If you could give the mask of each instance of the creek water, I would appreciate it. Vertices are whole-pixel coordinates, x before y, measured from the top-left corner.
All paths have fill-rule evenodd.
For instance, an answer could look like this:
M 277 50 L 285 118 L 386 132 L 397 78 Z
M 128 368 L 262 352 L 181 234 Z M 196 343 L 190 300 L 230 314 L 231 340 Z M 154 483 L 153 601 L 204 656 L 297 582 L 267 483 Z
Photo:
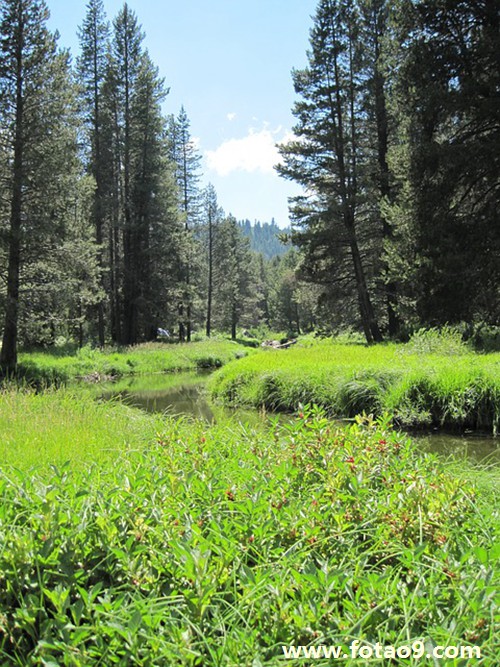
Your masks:
M 170 374 L 126 378 L 114 383 L 108 383 L 99 388 L 100 395 L 106 400 L 120 400 L 127 404 L 149 412 L 163 413 L 174 416 L 184 415 L 201 419 L 211 422 L 229 416 L 235 417 L 242 422 L 252 425 L 262 424 L 265 420 L 277 416 L 250 409 L 228 409 L 214 404 L 210 401 L 206 388 L 206 381 L 209 373 L 194 373 Z M 444 433 L 440 431 L 412 433 L 412 437 L 424 450 L 435 452 L 445 457 L 467 458 L 473 462 L 479 462 L 483 464 L 500 465 L 500 438 L 473 433 L 457 434 Z M 292 417 L 286 414 L 279 414 L 280 420 L 287 421 Z

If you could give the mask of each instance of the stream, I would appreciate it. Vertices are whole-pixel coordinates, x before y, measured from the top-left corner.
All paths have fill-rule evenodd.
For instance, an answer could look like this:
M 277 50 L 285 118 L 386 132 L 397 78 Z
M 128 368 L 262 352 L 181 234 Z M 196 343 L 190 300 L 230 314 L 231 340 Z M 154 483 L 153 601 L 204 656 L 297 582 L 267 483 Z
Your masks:
M 230 409 L 215 405 L 210 401 L 206 391 L 206 382 L 209 372 L 197 373 L 163 374 L 159 375 L 124 378 L 116 382 L 104 384 L 99 387 L 100 396 L 106 400 L 120 400 L 127 404 L 149 412 L 163 413 L 175 416 L 186 415 L 211 422 L 229 416 L 238 418 L 241 422 L 253 425 L 261 424 L 265 420 L 277 416 L 250 409 Z M 436 431 L 412 433 L 412 437 L 424 450 L 434 452 L 446 457 L 466 458 L 476 463 L 500 465 L 500 439 L 482 434 L 468 433 L 462 434 L 452 434 Z M 285 421 L 291 418 L 289 414 L 280 414 L 279 418 Z

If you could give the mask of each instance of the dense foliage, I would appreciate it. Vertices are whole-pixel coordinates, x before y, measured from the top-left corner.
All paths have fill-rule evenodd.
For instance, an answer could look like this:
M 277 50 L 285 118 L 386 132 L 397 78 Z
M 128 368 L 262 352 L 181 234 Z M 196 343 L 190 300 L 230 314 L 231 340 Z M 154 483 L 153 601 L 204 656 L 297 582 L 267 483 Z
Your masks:
M 417 637 L 431 645 L 478 645 L 483 653 L 479 664 L 493 665 L 498 647 L 495 631 L 495 509 L 478 499 L 473 485 L 448 472 L 434 457 L 418 454 L 409 440 L 381 423 L 362 421 L 346 429 L 331 425 L 320 412 L 304 410 L 291 426 L 252 431 L 230 424 L 215 426 L 171 420 L 159 426 L 123 406 L 104 405 L 59 393 L 44 396 L 2 393 L 0 403 L 14 415 L 44 413 L 47 440 L 73 420 L 87 430 L 90 418 L 102 448 L 87 447 L 87 456 L 98 460 L 86 464 L 82 438 L 67 443 L 63 454 L 53 445 L 51 461 L 73 460 L 72 466 L 30 468 L 23 456 L 36 432 L 36 419 L 25 423 L 25 430 L 13 436 L 14 468 L 4 464 L 0 470 L 0 490 L 3 500 L 0 518 L 0 653 L 2 665 L 129 665 L 277 665 L 283 662 L 282 645 L 348 644 L 354 639 L 400 646 Z M 110 421 L 124 446 L 108 450 Z M 138 439 L 138 419 L 149 439 Z
M 273 257 L 282 255 L 286 253 L 289 245 L 281 240 L 290 232 L 290 228 L 280 229 L 273 218 L 270 223 L 257 221 L 253 224 L 247 219 L 238 223 L 244 235 L 249 238 L 252 250 L 262 254 L 267 259 L 272 259 Z
M 277 167 L 282 175 L 301 184 L 305 193 L 293 200 L 294 242 L 302 250 L 300 273 L 303 278 L 322 286 L 322 299 L 329 304 L 330 317 L 337 324 L 362 325 L 367 341 L 379 340 L 383 331 L 392 336 L 405 328 L 477 321 L 498 325 L 500 316 L 499 279 L 500 256 L 499 215 L 500 173 L 499 92 L 500 11 L 497 0 L 451 2 L 447 0 L 351 0 L 320 0 L 312 29 L 307 67 L 292 73 L 298 99 L 293 110 L 296 117 L 295 138 L 280 147 L 284 162 Z

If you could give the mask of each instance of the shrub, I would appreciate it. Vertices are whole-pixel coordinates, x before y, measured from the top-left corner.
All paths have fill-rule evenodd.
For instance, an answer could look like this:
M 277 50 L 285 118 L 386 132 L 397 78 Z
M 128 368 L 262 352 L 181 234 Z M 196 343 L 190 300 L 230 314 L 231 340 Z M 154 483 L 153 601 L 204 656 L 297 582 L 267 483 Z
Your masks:
M 413 334 L 407 344 L 406 349 L 408 353 L 426 354 L 453 355 L 463 354 L 467 352 L 467 347 L 463 340 L 462 334 L 458 329 L 448 326 L 438 329 L 434 328 L 424 329 L 420 329 Z

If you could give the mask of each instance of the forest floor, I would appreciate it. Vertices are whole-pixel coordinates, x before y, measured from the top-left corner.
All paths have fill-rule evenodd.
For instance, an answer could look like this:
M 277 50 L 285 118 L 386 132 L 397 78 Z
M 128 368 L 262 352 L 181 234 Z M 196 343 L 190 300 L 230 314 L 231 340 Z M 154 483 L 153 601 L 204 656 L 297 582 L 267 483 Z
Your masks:
M 160 665 L 183 666 L 258 665 L 269 667 L 284 664 L 283 647 L 338 645 L 349 655 L 352 640 L 359 639 L 366 652 L 377 643 L 412 653 L 405 665 L 435 664 L 419 657 L 437 646 L 480 647 L 480 660 L 447 660 L 446 665 L 495 665 L 499 650 L 497 605 L 499 544 L 498 470 L 451 468 L 435 456 L 420 453 L 407 436 L 395 431 L 383 420 L 359 419 L 349 427 L 333 424 L 317 409 L 304 409 L 292 423 L 251 429 L 228 420 L 212 426 L 200 421 L 156 417 L 118 403 L 95 402 L 91 391 L 72 387 L 40 392 L 5 389 L 0 393 L 0 497 L 0 665 Z M 359 667 L 359 659 L 347 658 L 342 664 Z M 386 666 L 387 660 L 373 659 L 369 664 Z M 313 663 L 326 667 L 332 660 L 320 659 Z M 305 664 L 297 658 L 285 664 Z

